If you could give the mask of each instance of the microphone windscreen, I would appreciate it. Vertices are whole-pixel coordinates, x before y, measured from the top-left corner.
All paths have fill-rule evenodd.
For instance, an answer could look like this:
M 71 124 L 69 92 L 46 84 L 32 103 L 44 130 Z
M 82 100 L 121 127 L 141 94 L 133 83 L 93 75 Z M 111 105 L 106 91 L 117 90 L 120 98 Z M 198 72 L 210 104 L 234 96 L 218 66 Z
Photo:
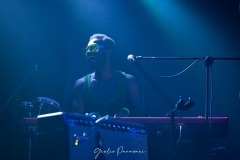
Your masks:
M 131 62 L 132 62 L 136 61 L 134 60 L 134 56 L 130 54 L 129 56 L 128 54 L 127 60 Z

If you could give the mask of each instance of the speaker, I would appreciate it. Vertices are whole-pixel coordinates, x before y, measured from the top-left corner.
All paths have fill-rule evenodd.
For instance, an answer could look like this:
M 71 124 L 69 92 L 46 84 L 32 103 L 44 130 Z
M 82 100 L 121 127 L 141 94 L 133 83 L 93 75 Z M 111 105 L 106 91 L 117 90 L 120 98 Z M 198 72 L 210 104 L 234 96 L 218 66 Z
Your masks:
M 61 112 L 56 113 L 42 115 L 38 116 L 37 148 L 37 156 L 36 156 L 38 160 L 54 160 L 52 159 L 62 160 L 123 160 L 121 159 L 128 160 L 136 159 L 141 160 L 148 160 L 148 153 L 147 136 L 144 125 L 141 125 L 127 122 L 123 122 L 112 120 L 106 120 L 95 123 L 97 119 L 83 115 Z

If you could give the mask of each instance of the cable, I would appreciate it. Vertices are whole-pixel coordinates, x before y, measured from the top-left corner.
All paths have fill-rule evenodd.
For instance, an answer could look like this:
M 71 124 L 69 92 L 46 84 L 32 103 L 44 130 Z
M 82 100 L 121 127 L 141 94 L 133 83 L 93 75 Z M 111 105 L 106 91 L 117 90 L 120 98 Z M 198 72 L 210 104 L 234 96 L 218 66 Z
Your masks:
M 137 63 L 136 63 L 139 68 L 145 72 L 153 76 L 160 78 L 172 78 L 177 76 L 183 73 L 188 70 L 188 69 L 194 65 L 199 61 L 203 59 L 205 59 L 205 57 L 201 58 L 199 58 L 199 59 L 195 61 L 186 68 L 180 72 L 176 74 L 168 76 L 160 76 L 152 73 L 142 68 L 142 66 L 141 66 Z

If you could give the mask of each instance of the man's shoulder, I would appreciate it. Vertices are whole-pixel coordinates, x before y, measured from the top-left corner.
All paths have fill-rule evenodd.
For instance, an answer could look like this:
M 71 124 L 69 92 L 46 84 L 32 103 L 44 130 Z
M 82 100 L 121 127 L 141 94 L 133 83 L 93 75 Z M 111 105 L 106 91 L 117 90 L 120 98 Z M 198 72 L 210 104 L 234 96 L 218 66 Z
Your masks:
M 133 75 L 129 74 L 125 74 L 125 79 L 128 85 L 129 84 L 136 84 L 137 83 L 136 79 Z
M 78 79 L 77 81 L 76 79 L 75 86 L 77 85 L 77 86 L 81 85 L 79 86 L 84 85 L 85 78 L 86 79 L 89 77 L 93 77 L 91 76 L 93 73 L 89 74 L 88 74 L 83 77 Z
M 133 75 L 129 74 L 126 74 L 125 72 L 125 78 L 128 80 L 136 79 L 135 78 Z
M 89 77 L 89 76 L 92 77 L 90 75 L 92 74 L 88 74 L 88 75 L 83 76 L 85 77 L 80 78 L 77 80 L 76 81 L 74 85 L 74 88 L 79 87 L 85 86 L 84 85 L 85 79 Z
M 74 86 L 74 89 L 81 88 L 84 86 L 84 77 L 79 79 L 75 82 Z
M 118 74 L 123 75 L 125 79 L 130 79 L 134 78 L 134 76 L 130 74 L 128 74 L 122 71 L 114 71 L 114 73 L 118 73 Z M 117 75 L 117 74 L 116 74 L 116 75 Z
M 75 84 L 79 84 L 79 85 L 83 83 L 84 83 L 84 77 L 81 78 L 77 80 L 76 80 Z

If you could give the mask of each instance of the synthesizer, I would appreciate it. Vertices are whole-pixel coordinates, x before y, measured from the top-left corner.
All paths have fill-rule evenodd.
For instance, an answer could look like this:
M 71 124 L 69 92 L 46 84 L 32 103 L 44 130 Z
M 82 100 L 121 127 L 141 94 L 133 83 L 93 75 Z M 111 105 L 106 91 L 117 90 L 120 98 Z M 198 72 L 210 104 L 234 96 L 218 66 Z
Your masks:
M 135 123 L 140 124 L 147 126 L 148 134 L 155 133 L 159 133 L 162 137 L 167 138 L 172 138 L 172 131 L 171 118 L 169 117 L 122 117 L 114 118 L 110 117 L 109 120 L 113 120 L 118 121 Z M 181 134 L 182 138 L 189 139 L 193 139 L 204 138 L 206 131 L 206 126 L 205 117 L 175 117 L 175 123 L 178 134 L 179 136 L 181 132 Z M 212 117 L 208 119 L 208 121 L 207 125 L 209 129 L 209 132 L 211 132 L 211 138 L 216 139 L 222 139 L 226 137 L 228 133 L 229 129 L 229 124 L 228 117 Z M 37 130 L 37 118 L 24 118 L 23 121 L 23 131 L 27 133 L 35 133 Z

